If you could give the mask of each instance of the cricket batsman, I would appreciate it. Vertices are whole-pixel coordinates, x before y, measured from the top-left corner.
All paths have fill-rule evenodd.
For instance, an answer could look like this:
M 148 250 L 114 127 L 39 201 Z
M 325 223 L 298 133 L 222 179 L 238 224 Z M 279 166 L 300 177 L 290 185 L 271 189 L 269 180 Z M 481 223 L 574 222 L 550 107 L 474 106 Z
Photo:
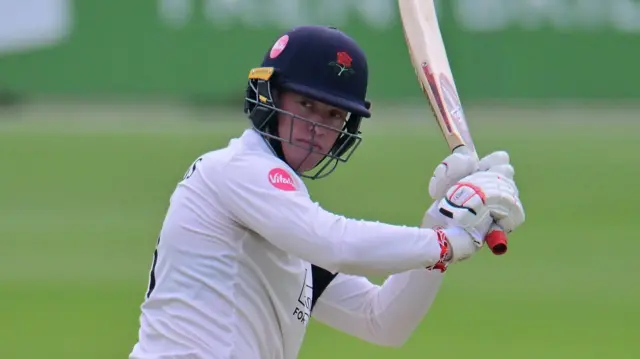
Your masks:
M 304 25 L 288 31 L 270 45 L 260 67 L 250 70 L 244 107 L 252 125 L 224 148 L 205 153 L 193 162 L 172 195 L 153 257 L 145 299 L 141 307 L 139 335 L 129 359 L 297 359 L 310 317 L 349 335 L 382 346 L 402 346 L 432 305 L 447 268 L 476 254 L 494 221 L 508 234 L 522 224 L 525 218 L 508 153 L 497 151 L 481 159 L 461 151 L 450 155 L 436 167 L 428 189 L 434 201 L 427 209 L 421 227 L 410 227 L 348 218 L 329 212 L 311 199 L 302 178 L 317 179 L 329 175 L 339 163 L 346 162 L 361 141 L 360 122 L 370 116 L 370 102 L 366 100 L 368 69 L 366 56 L 354 40 L 336 28 Z M 371 283 L 366 276 L 387 276 L 382 286 Z

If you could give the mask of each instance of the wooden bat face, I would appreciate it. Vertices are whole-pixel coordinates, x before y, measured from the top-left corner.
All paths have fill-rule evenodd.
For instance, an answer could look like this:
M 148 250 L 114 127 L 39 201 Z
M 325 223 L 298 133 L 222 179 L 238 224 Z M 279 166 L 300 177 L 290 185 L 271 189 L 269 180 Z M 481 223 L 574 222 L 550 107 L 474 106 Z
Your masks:
M 426 63 L 422 68 L 430 88 L 435 97 L 436 107 L 440 111 L 441 122 L 444 127 L 442 130 L 447 134 L 457 137 L 457 141 L 475 151 L 475 147 L 468 128 L 464 111 L 453 80 L 448 78 L 443 72 L 435 72 Z M 456 144 L 452 149 L 460 145 Z
M 422 89 L 428 99 L 437 121 L 451 151 L 463 145 L 468 149 L 476 152 L 467 124 L 462 105 L 455 85 L 437 20 L 436 11 L 433 0 L 398 0 L 405 40 L 408 47 L 411 60 Z M 504 232 L 496 227 L 487 234 L 485 239 L 494 254 L 499 255 L 504 254 L 507 249 L 507 238 Z
M 432 0 L 398 0 L 405 40 L 407 44 L 411 60 L 422 89 L 428 99 L 438 123 L 451 150 L 464 144 L 475 152 L 475 147 L 469 131 L 461 102 L 455 85 L 437 20 L 435 7 Z

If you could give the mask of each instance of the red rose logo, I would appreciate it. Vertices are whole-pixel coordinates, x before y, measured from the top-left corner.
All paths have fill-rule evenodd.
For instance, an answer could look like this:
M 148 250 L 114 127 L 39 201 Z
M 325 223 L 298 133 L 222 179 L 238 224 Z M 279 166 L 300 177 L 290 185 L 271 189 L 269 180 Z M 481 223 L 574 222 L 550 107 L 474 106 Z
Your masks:
M 337 56 L 335 61 L 331 61 L 328 65 L 334 67 L 336 74 L 339 76 L 343 75 L 341 74 L 350 75 L 356 72 L 352 69 L 352 58 L 347 52 L 341 51 L 342 52 L 337 52 Z
M 338 52 L 337 55 L 337 63 L 345 67 L 351 67 L 352 62 L 352 58 L 350 57 L 348 53 L 344 52 Z

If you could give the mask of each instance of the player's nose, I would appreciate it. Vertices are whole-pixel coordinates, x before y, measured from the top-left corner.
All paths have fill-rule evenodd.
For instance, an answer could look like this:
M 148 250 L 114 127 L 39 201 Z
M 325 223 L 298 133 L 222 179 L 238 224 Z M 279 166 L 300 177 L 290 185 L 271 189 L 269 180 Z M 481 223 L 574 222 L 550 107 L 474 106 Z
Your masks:
M 327 128 L 324 126 L 325 120 L 322 116 L 317 114 L 313 114 L 308 118 L 309 122 L 308 130 L 313 134 L 317 136 L 320 135 L 324 135 L 326 132 Z

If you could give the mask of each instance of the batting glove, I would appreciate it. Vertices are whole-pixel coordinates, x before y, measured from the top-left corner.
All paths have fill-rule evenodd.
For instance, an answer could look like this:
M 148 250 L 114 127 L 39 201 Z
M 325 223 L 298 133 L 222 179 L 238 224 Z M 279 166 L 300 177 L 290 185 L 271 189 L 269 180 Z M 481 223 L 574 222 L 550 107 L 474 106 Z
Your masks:
M 468 232 L 464 228 L 458 227 L 453 219 L 446 216 L 439 211 L 439 202 L 435 201 L 425 213 L 422 223 L 422 227 L 434 229 L 437 233 L 441 251 L 440 261 L 433 266 L 426 268 L 430 270 L 438 270 L 443 273 L 447 268 L 449 264 L 459 262 L 470 258 L 477 250 L 481 248 L 484 242 L 484 236 L 479 236 L 475 238 Z
M 453 220 L 454 224 L 465 229 L 476 239 L 484 238 L 494 220 L 508 234 L 521 225 L 525 219 L 525 212 L 519 197 L 519 191 L 513 179 L 508 176 L 513 172 L 508 166 L 496 167 L 494 172 L 484 171 L 478 172 L 464 178 L 447 191 L 446 197 L 439 201 L 438 211 Z
M 440 200 L 446 193 L 446 191 L 461 179 L 475 172 L 479 169 L 479 160 L 476 154 L 468 148 L 463 146 L 456 150 L 442 161 L 434 170 L 433 175 L 429 182 L 429 194 L 433 200 Z
M 435 169 L 432 177 L 429 182 L 429 194 L 433 200 L 438 200 L 442 199 L 450 188 L 463 178 L 472 174 L 478 171 L 493 171 L 502 173 L 509 178 L 513 179 L 514 170 L 510 162 L 510 158 L 507 152 L 503 151 L 497 151 L 493 152 L 479 160 L 474 152 L 465 147 L 461 147 L 445 158 Z

